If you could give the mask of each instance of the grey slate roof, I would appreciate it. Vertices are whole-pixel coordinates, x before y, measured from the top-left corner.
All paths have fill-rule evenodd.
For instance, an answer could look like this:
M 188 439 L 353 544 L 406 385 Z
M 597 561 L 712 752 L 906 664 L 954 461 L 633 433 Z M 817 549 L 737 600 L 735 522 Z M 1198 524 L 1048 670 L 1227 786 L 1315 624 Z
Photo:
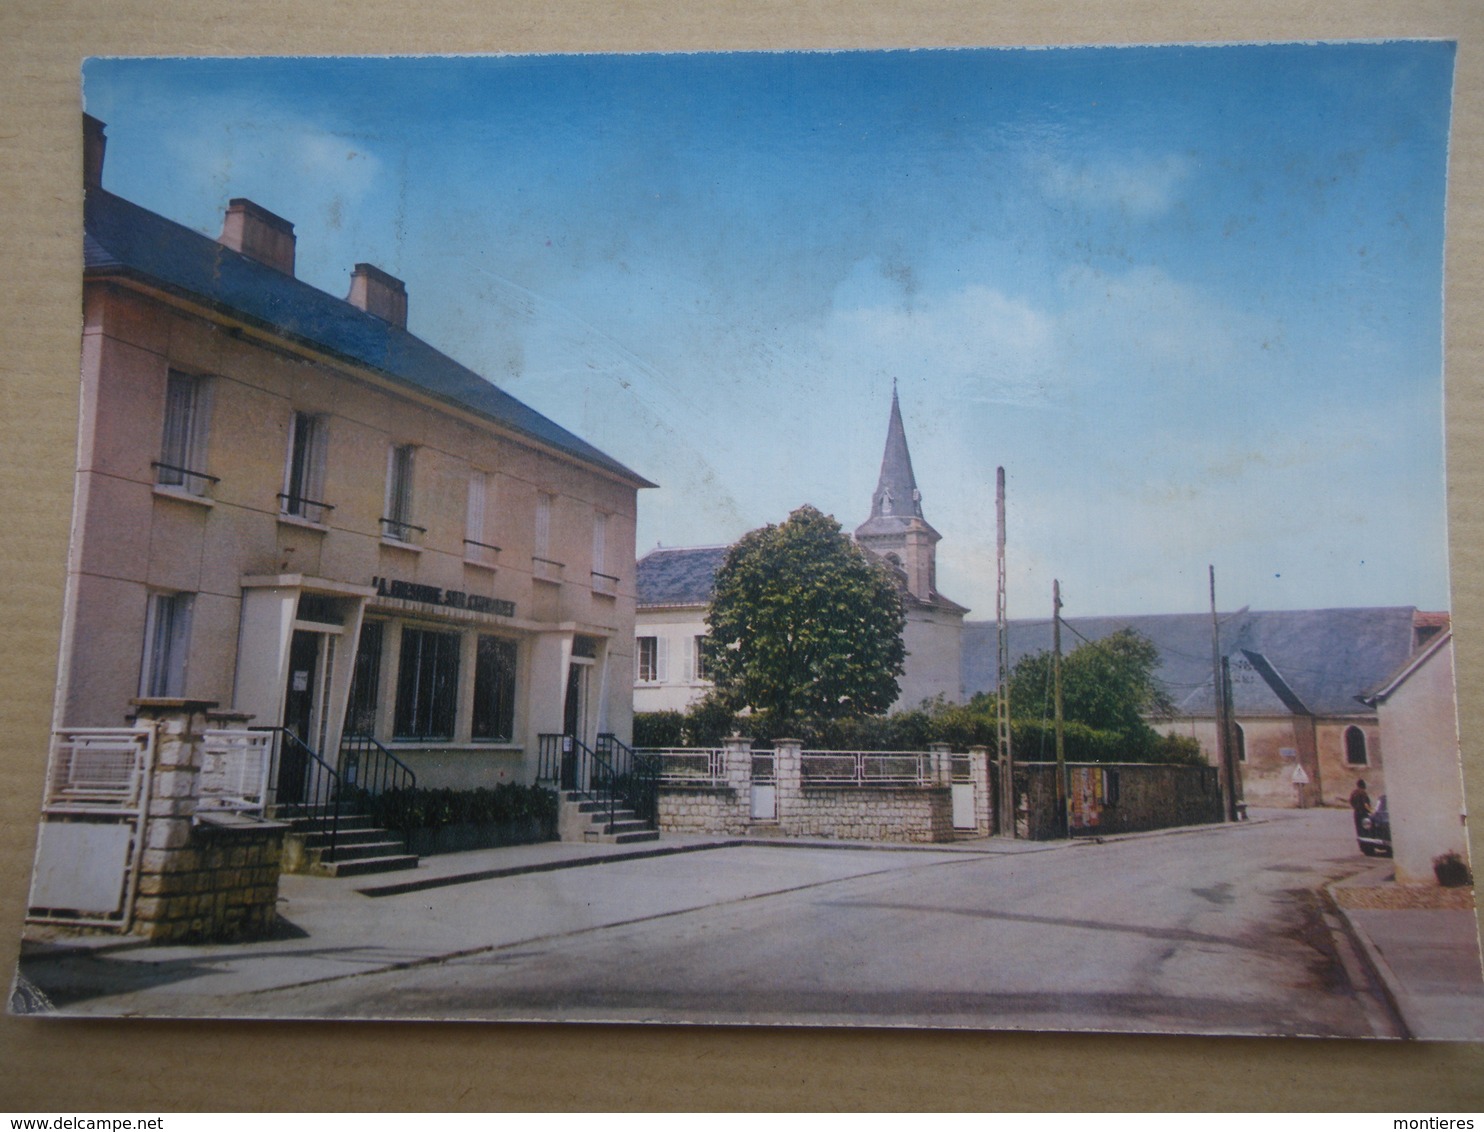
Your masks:
M 710 604 L 716 571 L 725 559 L 730 547 L 661 548 L 651 551 L 638 561 L 636 571 L 638 606 L 704 606 Z
M 641 487 L 657 486 L 405 330 L 290 276 L 232 250 L 210 238 L 105 191 L 89 187 L 85 204 L 84 265 L 88 277 L 119 275 L 145 280 L 170 292 L 200 300 L 218 310 L 347 361 L 379 371 L 395 381 L 484 416 L 509 429 Z
M 1242 611 L 1221 614 L 1221 653 L 1231 657 L 1234 701 L 1239 715 L 1285 714 L 1303 708 L 1317 715 L 1368 714 L 1356 697 L 1385 680 L 1413 653 L 1413 606 L 1288 611 Z M 1210 614 L 1169 614 L 1124 617 L 1064 618 L 1063 649 L 1068 652 L 1084 639 L 1094 640 L 1130 627 L 1153 641 L 1162 656 L 1158 675 L 1181 715 L 1210 716 L 1214 711 Z M 996 628 L 992 621 L 965 622 L 962 653 L 963 682 L 968 695 L 993 689 L 997 682 Z M 1049 619 L 1010 621 L 1010 661 L 1013 667 L 1025 655 L 1052 648 L 1052 629 Z

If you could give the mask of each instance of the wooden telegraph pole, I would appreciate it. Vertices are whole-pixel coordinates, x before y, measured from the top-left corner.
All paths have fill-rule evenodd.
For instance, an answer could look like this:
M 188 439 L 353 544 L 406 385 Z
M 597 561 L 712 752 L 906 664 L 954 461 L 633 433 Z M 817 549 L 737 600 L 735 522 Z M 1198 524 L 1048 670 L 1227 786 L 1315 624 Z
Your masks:
M 1057 809 L 1062 836 L 1070 836 L 1070 822 L 1067 810 L 1068 797 L 1064 743 L 1063 711 L 1061 669 L 1061 636 L 1060 611 L 1062 604 L 1060 596 L 1059 580 L 1053 581 L 1053 664 L 1054 710 Z
M 997 756 L 999 763 L 999 790 L 998 825 L 1000 833 L 1017 836 L 1013 764 L 1011 744 L 1009 689 L 1009 650 L 1006 596 L 1006 538 L 1005 471 L 1002 466 L 997 469 L 996 505 L 997 527 L 997 593 L 996 604 L 998 684 L 996 702 L 997 734 Z

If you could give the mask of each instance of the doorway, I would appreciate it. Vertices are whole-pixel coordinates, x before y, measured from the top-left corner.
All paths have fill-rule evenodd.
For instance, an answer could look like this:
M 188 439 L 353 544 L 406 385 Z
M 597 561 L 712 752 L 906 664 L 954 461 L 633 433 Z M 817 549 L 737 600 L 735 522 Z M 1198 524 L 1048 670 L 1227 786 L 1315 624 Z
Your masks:
M 326 700 L 329 689 L 329 666 L 332 660 L 334 639 L 332 635 L 295 628 L 290 644 L 287 682 L 285 688 L 282 727 L 299 742 L 287 740 L 280 744 L 278 773 L 276 779 L 276 798 L 279 803 L 304 803 L 311 776 L 312 755 L 319 754 L 325 740 L 328 717 Z

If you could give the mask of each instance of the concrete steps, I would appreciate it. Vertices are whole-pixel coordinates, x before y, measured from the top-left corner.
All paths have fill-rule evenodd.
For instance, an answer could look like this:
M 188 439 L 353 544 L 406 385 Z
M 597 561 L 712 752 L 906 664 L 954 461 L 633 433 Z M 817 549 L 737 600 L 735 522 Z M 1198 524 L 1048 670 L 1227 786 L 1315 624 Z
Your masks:
M 610 819 L 609 802 L 577 791 L 565 791 L 561 797 L 561 813 L 558 821 L 561 840 L 600 843 L 627 844 L 659 840 L 659 833 L 637 817 L 632 809 L 622 808 L 613 811 Z
M 323 876 L 356 876 L 417 868 L 419 857 L 409 853 L 404 839 L 388 830 L 375 826 L 366 815 L 346 812 L 339 815 L 333 833 L 329 819 L 309 817 L 295 811 L 296 807 L 281 807 L 276 816 L 291 825 L 284 849 L 284 871 Z

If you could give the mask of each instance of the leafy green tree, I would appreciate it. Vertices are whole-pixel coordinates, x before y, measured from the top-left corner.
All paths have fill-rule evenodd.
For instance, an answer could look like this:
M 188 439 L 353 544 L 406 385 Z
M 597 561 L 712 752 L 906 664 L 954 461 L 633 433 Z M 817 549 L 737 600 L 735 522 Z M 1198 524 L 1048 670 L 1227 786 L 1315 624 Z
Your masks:
M 1174 706 L 1155 674 L 1160 663 L 1157 646 L 1132 629 L 1125 629 L 1096 641 L 1083 643 L 1062 658 L 1063 713 L 1065 721 L 1121 737 L 1130 757 L 1153 756 L 1160 748 L 1160 739 L 1147 721 L 1172 716 Z M 1029 723 L 1049 719 L 1053 712 L 1052 654 L 1045 651 L 1024 657 L 1015 667 L 1010 678 L 1011 718 Z
M 718 572 L 708 619 L 710 634 L 708 657 L 718 694 L 730 705 L 768 713 L 775 722 L 805 717 L 832 719 L 883 712 L 897 698 L 905 654 L 902 638 L 904 620 L 901 599 L 892 576 L 843 533 L 838 522 L 807 504 L 792 513 L 786 522 L 750 532 L 733 547 Z

